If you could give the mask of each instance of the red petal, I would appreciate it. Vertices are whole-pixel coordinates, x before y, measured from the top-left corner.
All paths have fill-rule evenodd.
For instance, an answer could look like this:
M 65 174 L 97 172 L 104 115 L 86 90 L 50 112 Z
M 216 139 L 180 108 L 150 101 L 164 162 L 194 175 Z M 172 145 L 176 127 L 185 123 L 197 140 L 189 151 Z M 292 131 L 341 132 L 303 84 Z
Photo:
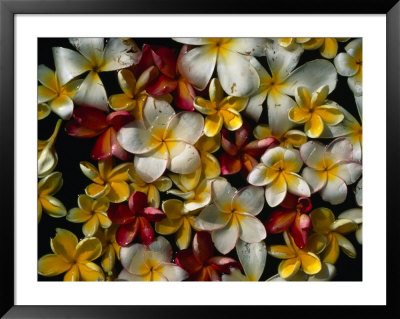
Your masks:
M 218 273 L 215 269 L 212 268 L 212 266 L 211 266 L 207 267 L 207 268 L 209 275 L 209 280 L 212 281 L 221 281 L 221 279 Z
M 231 141 L 229 131 L 225 129 L 222 129 L 221 132 L 221 145 L 225 152 L 232 156 L 234 156 L 238 153 L 238 149 L 235 144 Z
M 258 164 L 258 162 L 255 158 L 248 154 L 244 153 L 241 157 L 242 167 L 245 172 L 245 176 L 247 179 L 247 176 L 252 169 Z
M 177 86 L 177 81 L 173 79 L 167 77 L 163 75 L 160 75 L 155 82 L 150 85 L 146 87 L 146 92 L 151 95 L 156 96 L 160 96 L 165 95 L 173 91 Z
M 140 220 L 140 235 L 141 241 L 143 244 L 148 245 L 152 242 L 154 237 L 154 233 L 153 229 L 151 225 L 146 219 L 146 218 L 141 217 L 137 218 Z
M 208 262 L 212 268 L 219 272 L 220 273 L 226 273 L 230 274 L 230 268 L 234 267 L 235 268 L 241 269 L 241 267 L 240 263 L 235 260 L 231 258 L 218 256 L 219 257 L 214 257 L 209 259 Z
M 117 243 L 121 246 L 126 246 L 130 244 L 135 238 L 138 232 L 139 228 L 139 221 L 137 218 L 135 222 L 123 225 L 120 225 L 116 232 L 116 239 Z
M 141 192 L 137 191 L 136 191 L 130 196 L 129 201 L 129 209 L 134 213 L 142 213 L 144 209 L 148 204 L 147 199 L 147 195 Z
M 111 142 L 111 133 L 110 128 L 98 137 L 92 150 L 91 154 L 91 158 L 95 160 L 101 160 L 105 159 L 110 158 L 112 157 Z
M 136 218 L 133 212 L 124 204 L 110 204 L 110 206 L 107 212 L 108 217 L 113 223 L 120 224 L 127 224 L 132 223 L 135 219 Z
M 112 155 L 118 158 L 123 161 L 128 161 L 131 157 L 130 153 L 129 153 L 122 148 L 117 139 L 117 134 L 114 128 L 110 128 L 111 135 L 110 137 L 111 149 Z
M 142 214 L 148 221 L 153 222 L 158 222 L 165 218 L 166 216 L 164 212 L 156 208 L 151 207 L 147 207 L 143 210 Z
M 240 149 L 244 144 L 248 138 L 251 132 L 251 128 L 249 124 L 248 123 L 244 121 L 242 125 L 239 129 L 235 131 L 235 143 L 238 149 Z
M 152 51 L 151 51 L 154 63 L 163 74 L 170 78 L 175 78 L 176 76 L 176 58 L 175 49 L 172 49 L 160 46 L 151 46 Z
M 109 114 L 106 119 L 107 123 L 111 126 L 118 132 L 122 126 L 123 126 L 130 122 L 134 121 L 134 119 L 129 112 L 125 111 L 117 111 Z
M 194 99 L 196 96 L 195 92 L 193 88 L 185 79 L 181 78 L 178 80 L 178 84 L 174 92 L 174 100 L 177 107 L 184 110 L 189 111 L 194 111 L 195 109 L 193 105 Z
M 310 229 L 311 229 L 311 219 L 308 215 L 304 214 L 297 214 L 295 221 L 292 226 L 290 232 L 297 246 L 301 249 L 305 247 Z
M 304 213 L 309 212 L 312 208 L 312 203 L 310 199 L 311 198 L 305 197 L 300 197 L 298 200 L 298 204 L 297 206 L 298 210 L 300 213 Z
M 293 223 L 296 217 L 296 211 L 292 209 L 280 209 L 275 211 L 274 211 L 270 216 L 265 223 L 265 225 L 267 232 L 274 234 L 280 233 L 288 229 Z
M 154 65 L 154 62 L 152 56 L 150 45 L 146 44 L 144 44 L 142 50 L 142 55 L 138 64 L 132 67 L 132 69 L 136 79 L 138 79 L 141 74 L 149 67 Z
M 275 138 L 271 137 L 260 140 L 256 140 L 249 143 L 242 149 L 243 151 L 244 152 L 250 155 L 255 157 L 259 157 L 264 154 L 267 149 L 271 147 L 275 147 L 275 146 L 279 145 L 279 141 Z
M 83 127 L 75 121 L 71 120 L 66 123 L 65 128 L 66 131 L 68 135 L 75 137 L 84 138 L 89 138 L 94 137 L 102 133 L 102 130 L 93 130 Z
M 220 157 L 220 161 L 221 171 L 222 175 L 230 175 L 238 173 L 241 169 L 242 168 L 242 164 L 241 160 L 237 157 L 234 157 L 229 155 L 225 153 L 222 153 Z
M 286 197 L 280 205 L 281 206 L 285 208 L 296 209 L 297 206 L 299 201 L 297 196 L 294 195 L 290 193 L 287 193 Z
M 82 126 L 92 130 L 101 130 L 107 127 L 108 126 L 105 113 L 95 108 L 89 107 L 81 107 L 74 110 L 72 115 L 76 122 Z
M 214 255 L 214 246 L 212 242 L 211 236 L 208 232 L 202 231 L 196 233 L 194 237 L 192 245 L 193 249 L 193 253 L 195 257 L 200 264 L 202 264 Z
M 175 263 L 179 266 L 185 270 L 191 275 L 200 271 L 203 267 L 202 263 L 199 263 L 197 259 L 195 257 L 191 249 L 186 249 L 178 252 L 175 259 Z

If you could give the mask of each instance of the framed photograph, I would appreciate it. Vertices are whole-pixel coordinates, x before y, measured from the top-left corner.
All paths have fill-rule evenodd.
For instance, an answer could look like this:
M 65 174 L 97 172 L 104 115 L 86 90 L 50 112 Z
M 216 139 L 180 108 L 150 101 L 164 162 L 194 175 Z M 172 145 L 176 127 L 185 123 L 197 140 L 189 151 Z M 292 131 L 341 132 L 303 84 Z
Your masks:
M 182 316 L 187 313 L 244 316 L 249 306 L 264 306 L 270 314 L 304 315 L 313 307 L 342 316 L 370 312 L 386 317 L 395 317 L 396 254 L 395 205 L 399 90 L 400 5 L 395 1 L 352 1 L 350 6 L 343 1 L 328 6 L 312 2 L 304 6 L 290 0 L 290 6 L 264 3 L 251 10 L 235 4 L 229 8 L 206 1 L 197 7 L 177 2 L 107 1 L 94 5 L 92 1 L 1 1 L 1 95 L 0 120 L 2 155 L 3 248 L 1 313 L 5 318 L 122 317 Z

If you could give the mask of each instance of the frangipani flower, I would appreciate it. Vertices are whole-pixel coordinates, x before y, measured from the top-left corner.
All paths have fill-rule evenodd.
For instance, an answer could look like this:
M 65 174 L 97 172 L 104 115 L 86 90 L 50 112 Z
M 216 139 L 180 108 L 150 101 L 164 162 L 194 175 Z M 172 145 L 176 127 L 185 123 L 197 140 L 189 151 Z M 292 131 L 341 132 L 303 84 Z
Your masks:
M 267 257 L 267 251 L 266 247 L 265 242 L 262 241 L 257 243 L 246 243 L 240 240 L 239 240 L 236 246 L 236 251 L 244 271 L 244 276 L 238 268 L 231 268 L 230 274 L 222 274 L 222 281 L 258 281 L 260 278 L 264 270 Z
M 247 96 L 254 92 L 260 86 L 260 79 L 255 69 L 249 62 L 248 56 L 259 56 L 264 55 L 266 40 L 261 38 L 174 38 L 174 40 L 183 43 L 193 45 L 201 45 L 185 53 L 178 62 L 178 71 L 195 87 L 201 91 L 205 89 L 213 74 L 215 66 L 217 67 L 217 73 L 223 89 L 228 94 L 234 96 Z
M 128 171 L 128 175 L 131 182 L 130 187 L 132 193 L 136 191 L 142 192 L 147 195 L 147 200 L 150 206 L 157 208 L 160 206 L 160 192 L 166 192 L 172 187 L 172 183 L 171 179 L 165 176 L 162 176 L 150 183 L 146 183 L 136 172 L 134 168 L 130 168 Z
M 247 181 L 251 184 L 257 186 L 266 186 L 265 193 L 265 197 L 269 206 L 274 207 L 280 204 L 286 196 L 287 191 L 297 196 L 310 197 L 310 189 L 306 181 L 301 176 L 297 174 L 300 170 L 303 164 L 298 151 L 294 149 L 287 149 L 279 146 L 267 150 L 261 158 L 261 163 L 255 166 L 253 170 L 248 174 Z
M 38 118 L 39 120 L 43 119 L 49 115 L 50 110 L 57 114 L 61 118 L 65 120 L 69 119 L 71 117 L 74 107 L 73 99 L 75 94 L 82 82 L 82 80 L 76 80 L 68 83 L 60 84 L 60 81 L 55 72 L 43 64 L 38 66 L 38 81 L 42 84 L 38 88 L 38 104 L 40 105 L 38 113 Z
M 166 217 L 165 215 L 161 210 L 148 206 L 147 197 L 144 193 L 138 192 L 134 192 L 129 199 L 129 206 L 122 204 L 112 204 L 108 210 L 108 218 L 114 223 L 120 225 L 116 233 L 116 241 L 121 246 L 127 246 L 139 235 L 142 243 L 146 245 L 150 244 L 154 237 L 154 232 L 150 222 L 154 222 L 159 221 Z
M 118 228 L 118 225 L 114 224 L 108 228 L 103 230 L 104 229 L 99 228 L 95 235 L 95 237 L 99 239 L 102 245 L 101 265 L 108 278 L 106 279 L 112 279 L 115 275 L 114 271 L 115 263 L 116 259 L 120 260 L 120 249 L 121 247 L 117 244 L 115 236 L 116 232 Z
M 263 208 L 264 202 L 263 190 L 261 187 L 249 186 L 245 187 L 238 191 L 229 184 L 226 180 L 221 178 L 213 181 L 211 187 L 212 204 L 204 208 L 196 219 L 194 226 L 199 229 L 211 232 L 212 239 L 217 250 L 223 254 L 229 253 L 236 245 L 239 238 L 244 241 L 250 243 L 260 242 L 261 240 L 265 239 L 267 234 L 264 225 L 255 216 L 259 214 Z
M 258 121 L 263 109 L 262 104 L 267 98 L 268 112 L 268 121 L 272 134 L 279 136 L 288 131 L 294 124 L 288 119 L 288 111 L 297 103 L 289 96 L 294 96 L 296 88 L 299 86 L 307 87 L 309 91 L 313 92 L 322 86 L 328 85 L 330 94 L 336 86 L 337 76 L 336 70 L 332 63 L 326 60 L 319 59 L 308 62 L 295 69 L 304 50 L 300 47 L 290 51 L 280 46 L 276 41 L 268 40 L 266 53 L 267 57 L 267 61 L 271 71 L 271 76 L 255 58 L 251 58 L 251 63 L 256 69 L 260 77 L 260 87 L 250 98 L 248 105 L 244 113 L 255 121 Z
M 99 135 L 91 152 L 91 158 L 95 160 L 102 160 L 110 158 L 113 156 L 125 161 L 130 158 L 130 154 L 125 151 L 120 145 L 117 140 L 117 133 L 123 125 L 133 121 L 132 117 L 128 112 L 124 111 L 113 112 L 106 116 L 105 113 L 97 109 L 90 107 L 81 107 L 73 111 L 73 120 L 66 123 L 66 131 L 68 135 L 80 138 L 91 138 Z
M 168 194 L 172 194 L 181 198 L 184 199 L 184 207 L 188 212 L 197 210 L 206 206 L 210 203 L 211 199 L 211 194 L 210 192 L 211 180 L 204 179 L 206 178 L 201 179 L 201 174 L 194 174 L 189 176 L 181 174 L 169 174 L 170 178 L 172 179 L 174 183 L 179 189 L 171 189 L 167 191 Z
M 143 121 L 136 121 L 122 127 L 118 133 L 117 138 L 121 146 L 127 151 L 135 154 L 134 165 L 137 174 L 147 183 L 153 182 L 161 176 L 167 168 L 174 173 L 183 174 L 188 174 L 194 172 L 201 164 L 199 154 L 194 145 L 201 136 L 204 125 L 203 117 L 199 113 L 189 112 L 183 112 L 176 114 L 171 106 L 167 103 L 163 101 L 148 97 L 143 110 Z
M 187 278 L 188 276 L 187 272 L 177 265 L 171 262 L 172 256 L 172 248 L 169 242 L 164 237 L 160 236 L 148 246 L 140 244 L 136 244 L 126 247 L 122 247 L 120 251 L 121 263 L 124 268 L 119 275 L 117 279 L 131 281 L 181 281 Z
M 257 160 L 267 149 L 278 145 L 278 141 L 273 137 L 249 142 L 249 138 L 251 131 L 250 125 L 246 122 L 244 122 L 241 128 L 235 131 L 234 141 L 227 130 L 222 129 L 221 145 L 225 152 L 220 155 L 221 170 L 223 175 L 228 175 L 235 174 L 242 170 L 245 176 L 258 164 Z
M 118 203 L 127 200 L 130 194 L 130 189 L 128 183 L 129 177 L 127 171 L 133 166 L 132 163 L 123 163 L 113 168 L 113 163 L 112 159 L 108 159 L 104 160 L 99 160 L 98 165 L 99 169 L 96 169 L 91 163 L 84 161 L 80 163 L 80 167 L 84 175 L 94 182 L 85 188 L 85 192 L 90 198 L 97 199 L 105 197 L 112 203 Z
M 201 113 L 207 115 L 205 120 L 204 129 L 204 134 L 209 137 L 212 137 L 218 134 L 223 126 L 229 130 L 234 131 L 238 129 L 242 126 L 242 119 L 240 112 L 244 110 L 248 102 L 248 97 L 241 97 L 229 96 L 223 97 L 223 91 L 218 79 L 214 78 L 210 83 L 209 92 L 210 100 L 206 100 L 201 97 L 196 97 L 193 106 Z
M 267 124 L 259 124 L 254 128 L 253 133 L 256 138 L 260 140 L 271 137 L 276 138 L 279 142 L 281 147 L 290 148 L 294 147 L 299 148 L 303 144 L 307 142 L 307 137 L 305 133 L 299 130 L 290 130 L 280 135 L 272 135 L 270 128 Z
M 288 231 L 294 240 L 297 246 L 301 249 L 305 248 L 309 232 L 312 226 L 310 217 L 306 213 L 310 211 L 312 207 L 311 201 L 309 198 L 303 197 L 298 198 L 290 194 L 287 194 L 286 198 L 281 204 L 282 208 L 274 211 L 265 222 L 265 226 L 268 233 L 276 234 L 281 232 Z
M 354 208 L 345 211 L 341 213 L 338 217 L 339 221 L 341 219 L 347 219 L 351 220 L 356 223 L 358 227 L 355 233 L 356 238 L 359 244 L 362 244 L 362 209 L 360 208 Z
M 74 223 L 84 223 L 82 227 L 82 231 L 86 237 L 92 237 L 97 231 L 99 227 L 103 228 L 109 228 L 111 225 L 111 220 L 107 216 L 107 212 L 109 205 L 109 201 L 105 198 L 94 200 L 86 195 L 79 195 L 78 200 L 78 207 L 72 208 L 68 213 L 66 217 L 67 220 Z
M 157 97 L 163 96 L 169 93 L 173 93 L 175 105 L 179 108 L 188 111 L 194 111 L 193 102 L 195 95 L 194 90 L 189 82 L 179 74 L 177 67 L 176 49 L 171 49 L 167 47 L 143 44 L 142 56 L 137 66 L 134 67 L 135 72 L 151 67 L 156 67 L 159 71 L 160 74 L 157 74 L 155 79 L 146 85 L 146 92 L 151 95 Z M 188 50 L 188 46 L 184 45 L 181 49 L 178 58 L 179 61 Z
M 303 38 L 299 37 L 297 38 L 277 38 L 277 41 L 279 45 L 289 50 L 291 50 L 297 48 L 298 45 L 306 42 L 310 40 L 312 38 L 306 37 Z
M 211 153 L 217 152 L 221 145 L 221 136 L 222 135 L 218 134 L 212 137 L 209 137 L 205 135 L 202 135 L 195 145 L 196 148 L 199 152 L 202 166 L 199 168 L 208 180 L 216 177 L 220 175 L 221 171 L 220 165 L 217 158 L 213 155 Z
M 138 62 L 141 54 L 139 49 L 132 39 L 124 38 L 110 38 L 104 47 L 104 38 L 70 38 L 69 41 L 79 52 L 60 47 L 53 47 L 53 55 L 58 77 L 61 85 L 64 85 L 76 77 L 88 71 L 89 72 L 77 91 L 75 95 L 74 100 L 78 105 L 94 107 L 104 111 L 108 111 L 108 104 L 106 91 L 98 73 L 126 68 Z
M 319 49 L 320 52 L 323 57 L 327 59 L 332 59 L 337 55 L 338 47 L 338 42 L 345 42 L 349 40 L 349 38 L 332 38 L 326 37 L 328 38 L 311 38 L 307 41 L 301 43 L 302 47 L 306 50 L 314 50 Z
M 300 155 L 304 162 L 308 166 L 303 169 L 302 176 L 310 186 L 312 193 L 321 192 L 322 199 L 334 205 L 344 202 L 347 196 L 347 186 L 355 182 L 361 176 L 362 168 L 360 163 L 353 161 L 353 149 L 349 140 L 344 138 L 339 138 L 326 146 L 316 141 L 310 141 L 300 147 Z
M 338 107 L 336 103 L 326 100 L 329 92 L 329 87 L 326 85 L 313 92 L 311 92 L 305 87 L 298 86 L 295 91 L 295 97 L 297 105 L 291 108 L 288 114 L 290 120 L 297 124 L 305 124 L 305 132 L 309 138 L 318 138 L 323 131 L 325 126 L 333 126 L 338 124 L 343 120 L 344 116 Z
M 54 254 L 48 254 L 41 257 L 38 262 L 38 273 L 43 276 L 56 276 L 66 272 L 64 276 L 64 281 L 104 281 L 104 275 L 102 269 L 92 261 L 96 259 L 101 255 L 102 249 L 101 243 L 98 239 L 93 237 L 83 239 L 78 244 L 78 238 L 71 232 L 65 229 L 57 228 L 56 231 L 56 236 L 50 240 L 51 248 Z
M 297 247 L 292 237 L 286 232 L 284 232 L 283 235 L 286 245 L 272 245 L 268 247 L 268 253 L 273 256 L 280 259 L 285 259 L 279 264 L 278 271 L 280 277 L 284 279 L 288 279 L 293 277 L 301 270 L 308 275 L 315 275 L 320 271 L 322 267 L 321 262 L 317 255 L 310 251 L 301 249 Z
M 266 281 L 331 281 L 336 275 L 336 267 L 333 265 L 328 263 L 322 262 L 321 261 L 322 268 L 321 266 L 321 270 L 317 273 L 313 275 L 308 275 L 300 269 L 294 276 L 284 279 L 278 274 L 275 275 L 267 279 Z
M 38 140 L 38 177 L 41 178 L 47 175 L 53 171 L 56 166 L 58 162 L 58 157 L 57 153 L 55 149 L 55 142 L 62 123 L 61 119 L 57 121 L 54 131 L 48 140 Z
M 38 186 L 38 222 L 40 222 L 43 210 L 52 217 L 59 218 L 64 217 L 67 213 L 66 209 L 62 202 L 53 196 L 55 194 L 60 190 L 63 184 L 62 174 L 59 172 L 53 172 L 45 177 L 39 181 Z
M 192 249 L 187 249 L 179 251 L 175 259 L 175 263 L 187 271 L 189 275 L 188 281 L 221 281 L 220 274 L 226 273 L 229 274 L 232 269 L 240 268 L 239 262 L 231 258 L 219 256 L 214 256 L 214 247 L 209 233 L 202 231 L 195 233 L 192 245 Z
M 316 208 L 310 214 L 312 222 L 314 234 L 310 236 L 306 246 L 320 254 L 322 261 L 332 264 L 335 264 L 339 256 L 339 247 L 341 247 L 344 253 L 351 258 L 356 258 L 356 251 L 352 243 L 342 235 L 355 231 L 357 228 L 357 223 L 349 219 L 339 219 L 335 220 L 335 217 L 331 210 L 327 208 Z
M 179 200 L 175 199 L 170 199 L 162 202 L 162 209 L 166 216 L 167 217 L 155 223 L 155 228 L 156 232 L 162 235 L 170 235 L 175 233 L 176 244 L 180 250 L 188 248 L 189 245 L 192 238 L 192 231 L 191 229 L 194 225 L 194 220 L 199 211 L 188 211 L 184 206 L 183 202 Z
M 345 47 L 346 54 L 343 52 L 338 54 L 334 60 L 335 67 L 340 75 L 348 77 L 348 84 L 351 90 L 355 96 L 361 96 L 362 94 L 362 39 L 360 38 L 352 41 L 348 43 Z

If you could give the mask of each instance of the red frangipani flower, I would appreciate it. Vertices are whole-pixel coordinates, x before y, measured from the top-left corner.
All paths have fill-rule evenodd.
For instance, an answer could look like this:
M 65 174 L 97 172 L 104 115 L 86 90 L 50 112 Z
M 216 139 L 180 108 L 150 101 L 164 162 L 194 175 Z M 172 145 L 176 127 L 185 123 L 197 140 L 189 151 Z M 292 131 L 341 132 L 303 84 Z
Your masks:
M 311 219 L 306 213 L 312 209 L 312 205 L 311 200 L 307 197 L 297 197 L 289 193 L 280 205 L 283 208 L 274 211 L 266 221 L 265 226 L 268 232 L 274 234 L 281 233 L 288 230 L 293 238 L 297 246 L 301 249 L 305 248 L 309 232 L 312 226 Z
M 213 257 L 214 253 L 214 246 L 211 239 L 211 236 L 208 232 L 200 231 L 194 237 L 192 245 L 192 249 L 186 249 L 178 252 L 175 259 L 175 263 L 184 269 L 189 273 L 188 281 L 221 281 L 220 275 L 224 273 L 226 274 L 230 274 L 230 268 L 236 268 L 241 269 L 240 263 L 231 258 L 219 256 Z
M 128 160 L 130 158 L 130 154 L 123 149 L 117 140 L 117 136 L 116 135 L 122 126 L 134 120 L 132 116 L 127 111 L 119 111 L 111 113 L 107 115 L 103 112 L 97 109 L 90 107 L 82 107 L 74 110 L 72 116 L 74 118 L 67 123 L 65 128 L 68 135 L 80 138 L 90 138 L 99 136 L 96 141 L 91 153 L 91 158 L 95 160 L 102 160 L 110 158 L 114 156 L 124 161 Z
M 279 141 L 272 137 L 259 140 L 255 140 L 246 144 L 249 138 L 251 131 L 251 127 L 247 122 L 243 122 L 243 126 L 233 133 L 225 129 L 220 130 L 222 133 L 221 144 L 226 153 L 222 153 L 220 157 L 220 162 L 222 175 L 230 175 L 235 174 L 242 170 L 246 176 L 258 162 L 256 158 L 260 157 L 268 148 L 279 145 Z M 234 133 L 234 143 L 232 136 Z
M 129 199 L 129 206 L 122 204 L 112 204 L 107 213 L 110 220 L 114 223 L 120 225 L 116 232 L 116 241 L 121 246 L 127 246 L 132 242 L 139 233 L 140 239 L 143 244 L 148 245 L 151 243 L 154 237 L 154 231 L 150 223 L 151 222 L 159 222 L 166 216 L 161 210 L 148 206 L 147 198 L 146 194 L 139 192 L 134 192 Z
M 155 97 L 164 95 L 169 93 L 173 93 L 176 106 L 181 109 L 189 111 L 194 111 L 193 102 L 196 94 L 190 83 L 178 73 L 177 66 L 177 59 L 175 49 L 166 48 L 166 47 L 144 44 L 142 51 L 142 56 L 138 65 L 134 67 L 134 73 L 140 73 L 154 64 L 160 72 L 159 76 L 149 85 L 145 88 L 147 93 Z M 188 45 L 184 45 L 179 53 L 178 60 L 188 51 Z

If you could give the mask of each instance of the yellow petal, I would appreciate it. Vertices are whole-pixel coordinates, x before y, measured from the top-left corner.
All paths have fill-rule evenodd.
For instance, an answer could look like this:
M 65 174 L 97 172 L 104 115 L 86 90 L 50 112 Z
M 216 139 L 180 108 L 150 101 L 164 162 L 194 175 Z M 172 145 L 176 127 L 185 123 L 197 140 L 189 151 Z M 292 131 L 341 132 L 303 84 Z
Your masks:
M 200 97 L 196 97 L 193 104 L 197 111 L 198 111 L 203 114 L 207 115 L 211 115 L 216 113 L 216 109 L 215 103 L 212 102 Z
M 103 184 L 104 182 L 102 178 L 100 176 L 99 172 L 95 166 L 88 162 L 82 161 L 84 162 L 80 162 L 80 167 L 84 175 L 90 179 L 95 183 L 99 184 Z
M 356 258 L 357 252 L 356 254 L 356 250 L 352 243 L 346 238 L 340 234 L 335 232 L 333 235 L 336 239 L 338 243 L 339 247 L 341 247 L 341 248 L 345 254 L 351 258 Z
M 183 202 L 177 199 L 171 199 L 164 201 L 162 204 L 162 209 L 167 216 L 168 219 L 180 219 L 183 213 Z
M 100 177 L 103 181 L 107 181 L 111 172 L 113 165 L 113 159 L 111 158 L 107 158 L 109 159 L 106 159 L 98 161 L 99 173 Z
M 41 120 L 45 118 L 50 114 L 51 110 L 51 108 L 45 103 L 41 103 L 39 104 L 38 105 L 38 120 Z
M 216 114 L 208 115 L 205 120 L 204 130 L 204 134 L 209 137 L 213 137 L 219 133 L 222 127 L 223 121 L 223 117 L 218 113 L 214 113 Z
M 38 103 L 44 103 L 50 101 L 56 97 L 58 93 L 44 86 L 38 86 Z
M 109 208 L 109 204 L 110 204 L 107 198 L 103 198 L 95 200 L 94 199 L 91 209 L 92 211 L 98 213 L 102 213 L 107 212 L 108 208 Z
M 340 250 L 339 251 L 339 246 L 335 236 L 331 235 L 329 237 L 329 242 L 327 246 L 323 252 L 322 251 L 321 257 L 322 261 L 326 263 L 335 264 L 339 256 Z
M 312 252 L 316 254 L 320 254 L 325 248 L 328 242 L 328 240 L 326 236 L 317 233 L 313 233 L 307 238 L 306 249 L 308 251 Z
M 109 103 L 111 108 L 116 111 L 120 111 L 122 110 L 129 111 L 133 110 L 136 106 L 137 105 L 137 101 L 124 94 L 116 94 L 109 97 Z
M 81 210 L 86 210 L 84 211 L 90 212 L 92 211 L 92 207 L 94 202 L 94 200 L 88 196 L 83 194 L 80 194 L 78 198 L 78 205 Z
M 64 276 L 64 281 L 78 281 L 80 280 L 80 276 L 78 266 L 76 264 L 71 267 L 71 268 Z
M 304 48 L 304 49 L 309 50 L 313 50 L 317 49 L 322 46 L 324 42 L 324 38 L 311 38 L 310 40 L 302 44 Z
M 264 124 L 259 124 L 261 125 L 257 125 L 253 131 L 254 136 L 258 139 L 262 139 L 270 137 L 274 137 L 273 136 L 270 129 L 268 125 Z
M 294 147 L 299 147 L 303 144 L 307 142 L 307 137 L 305 133 L 301 131 L 297 130 L 289 130 L 289 131 L 285 133 L 283 138 L 284 138 L 285 143 L 283 143 L 287 145 L 291 145 Z
M 205 152 L 212 153 L 216 152 L 220 147 L 221 143 L 221 136 L 222 135 L 218 134 L 212 137 L 209 137 L 205 135 L 202 135 L 195 145 L 197 149 L 201 152 Z
M 299 124 L 301 124 L 306 122 L 311 119 L 311 115 L 308 108 L 306 107 L 295 106 L 290 109 L 288 115 L 290 120 Z
M 66 217 L 67 220 L 71 222 L 78 223 L 82 223 L 87 221 L 92 217 L 92 213 L 89 211 L 83 210 L 79 208 L 75 207 L 70 210 L 69 211 L 67 216 Z
M 38 198 L 38 223 L 40 222 L 42 214 L 42 206 L 40 201 Z
M 334 214 L 333 213 L 330 209 L 326 208 L 316 208 L 318 209 L 314 209 L 310 214 L 310 217 L 312 221 L 313 229 L 315 232 L 323 234 L 328 234 L 330 231 L 330 225 L 334 222 L 335 218 Z
M 219 103 L 223 98 L 224 93 L 220 83 L 218 79 L 217 78 L 213 78 L 210 83 L 209 90 L 210 101 L 211 100 L 213 102 Z
M 94 237 L 90 237 L 92 238 L 86 238 L 80 241 L 76 247 L 75 259 L 79 262 L 92 261 L 100 256 L 102 251 L 102 247 L 101 243 L 99 239 Z
M 41 257 L 38 262 L 38 273 L 43 276 L 56 276 L 69 270 L 72 265 L 70 262 L 66 262 L 65 259 L 60 256 L 52 254 L 48 254 Z
M 324 128 L 324 124 L 320 116 L 314 112 L 310 119 L 306 122 L 305 127 L 305 131 L 308 137 L 314 138 L 318 138 L 321 134 Z
M 160 195 L 158 189 L 153 185 L 149 185 L 147 193 L 147 199 L 150 206 L 153 207 L 158 208 L 160 204 Z
M 323 44 L 320 48 L 321 55 L 326 58 L 329 59 L 331 59 L 335 57 L 337 53 L 338 48 L 338 44 L 335 38 L 325 38 L 325 40 Z
M 172 187 L 172 182 L 170 178 L 163 176 L 153 182 L 153 184 L 159 191 L 164 192 L 168 190 Z
M 191 231 L 191 227 L 189 221 L 185 218 L 183 218 L 183 222 L 176 235 L 176 243 L 178 247 L 180 250 L 187 249 L 189 246 L 191 240 L 191 236 L 192 232 Z
M 86 237 L 90 237 L 94 235 L 97 232 L 99 224 L 99 220 L 96 215 L 93 215 L 82 227 L 82 231 Z
M 309 108 L 311 101 L 311 95 L 309 91 L 306 87 L 297 87 L 296 91 L 295 92 L 295 99 L 299 107 L 304 108 Z
M 238 129 L 242 126 L 243 122 L 240 113 L 235 110 L 231 109 L 227 110 L 221 110 L 220 112 L 222 115 L 224 123 L 225 128 L 226 128 L 231 131 L 237 130 Z
M 87 262 L 85 263 L 79 263 L 77 264 L 79 269 L 80 276 L 82 281 L 104 281 L 104 274 L 101 268 L 97 265 L 91 262 Z
M 130 190 L 129 186 L 126 182 L 122 181 L 118 182 L 111 182 L 110 187 L 110 191 L 107 195 L 107 197 L 111 203 L 119 203 L 124 201 L 128 199 L 130 195 Z
M 131 98 L 134 96 L 136 88 L 136 79 L 133 73 L 128 69 L 123 69 L 119 71 L 118 72 L 118 81 L 121 88 L 125 94 L 127 96 Z
M 85 188 L 85 193 L 90 197 L 95 199 L 100 198 L 106 196 L 110 191 L 110 186 L 108 183 L 104 185 L 100 185 L 98 184 L 92 183 Z
M 128 169 L 129 170 L 134 168 L 133 163 L 124 163 L 122 164 L 121 164 L 112 169 L 108 177 L 108 181 L 113 181 L 111 182 L 118 181 L 129 181 Z
M 41 204 L 43 209 L 46 213 L 52 217 L 56 218 L 60 218 L 66 216 L 67 212 L 65 207 L 62 203 L 61 201 L 54 197 L 46 195 L 47 196 L 41 196 L 40 199 Z
M 199 182 L 201 175 L 201 167 L 198 168 L 200 169 L 195 170 L 193 173 L 189 174 L 181 174 L 179 175 L 180 179 L 180 182 L 183 187 L 182 192 L 183 190 L 190 191 L 191 191 L 195 189 Z
M 224 110 L 232 110 L 232 109 L 238 112 L 239 112 L 243 111 L 246 107 L 248 103 L 249 98 L 248 97 L 244 97 L 228 96 L 220 103 L 219 107 Z
M 324 105 L 317 108 L 316 107 L 315 113 L 319 115 L 325 124 L 330 125 L 336 125 L 340 123 L 344 118 L 344 116 L 341 111 L 337 108 L 333 106 L 328 105 Z
M 111 272 L 113 270 L 115 263 L 115 251 L 112 245 L 108 245 L 105 249 L 102 259 L 101 263 L 103 270 L 107 273 Z
M 38 192 L 39 196 L 48 195 L 53 195 L 59 191 L 63 184 L 62 174 L 59 172 L 53 172 L 45 177 L 39 181 L 38 186 Z
M 292 258 L 283 261 L 279 264 L 278 271 L 279 275 L 284 279 L 287 279 L 295 275 L 298 271 L 300 269 L 301 263 L 299 258 Z
M 58 255 L 62 257 L 67 261 L 72 261 L 74 257 L 76 248 L 78 241 L 77 237 L 71 232 L 65 229 L 57 228 L 56 231 L 56 236 L 50 240 L 50 245 L 53 252 Z
M 104 228 L 108 228 L 110 227 L 112 223 L 110 219 L 108 217 L 106 212 L 102 212 L 104 213 L 96 213 L 96 215 L 99 221 L 101 227 Z
M 272 245 L 268 247 L 268 253 L 276 258 L 283 259 L 287 259 L 294 258 L 296 255 L 294 250 L 287 246 L 283 245 Z
M 299 257 L 301 261 L 302 268 L 305 273 L 309 275 L 312 275 L 317 273 L 321 270 L 322 266 L 320 261 L 318 257 L 314 254 L 310 252 L 308 253 L 301 253 L 300 252 Z
M 216 177 L 220 175 L 221 171 L 219 162 L 217 158 L 211 154 L 209 153 L 204 153 L 201 155 L 202 169 L 207 179 L 211 179 Z
M 167 217 L 160 221 L 155 223 L 155 228 L 156 232 L 162 235 L 169 235 L 174 233 L 178 231 L 178 230 L 181 226 L 183 222 L 183 218 L 173 219 L 171 219 Z

